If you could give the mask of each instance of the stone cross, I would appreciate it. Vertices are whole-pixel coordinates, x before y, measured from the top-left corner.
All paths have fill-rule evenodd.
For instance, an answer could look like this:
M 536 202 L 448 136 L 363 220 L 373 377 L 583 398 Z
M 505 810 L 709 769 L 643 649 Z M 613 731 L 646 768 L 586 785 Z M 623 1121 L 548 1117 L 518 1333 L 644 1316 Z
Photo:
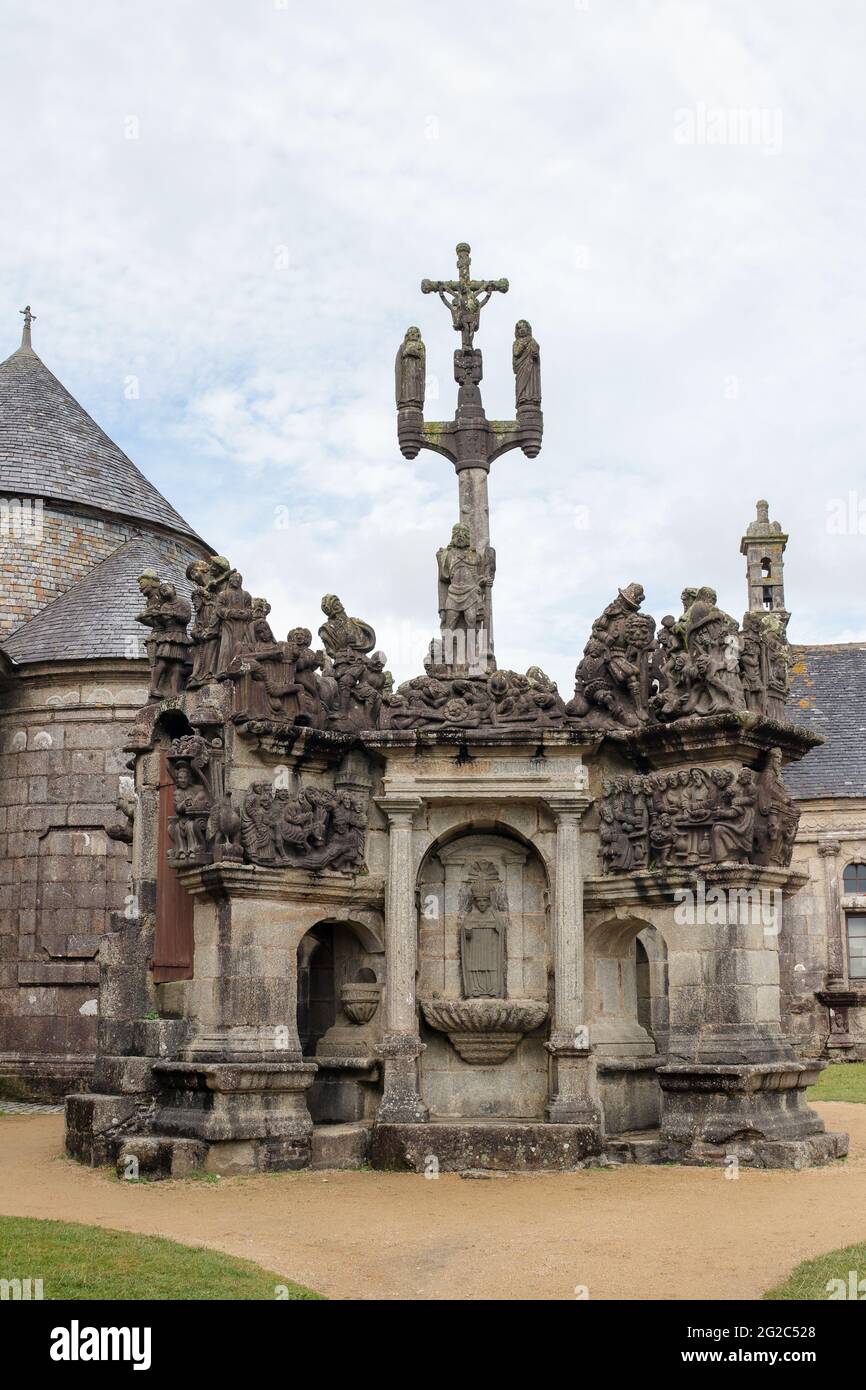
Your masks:
M 537 456 L 541 447 L 543 425 L 538 348 L 524 320 L 518 323 L 519 366 L 515 354 L 516 420 L 487 420 L 481 397 L 482 352 L 473 345 L 482 309 L 495 292 L 506 293 L 510 285 L 506 279 L 483 281 L 470 278 L 470 245 L 460 242 L 457 247 L 458 280 L 445 281 L 422 280 L 421 293 L 438 293 L 450 311 L 454 328 L 461 334 L 461 348 L 454 352 L 454 376 L 459 388 L 457 408 L 453 421 L 425 422 L 423 412 L 424 392 L 418 380 L 419 366 L 427 360 L 418 328 L 409 329 L 397 359 L 398 442 L 404 457 L 412 459 L 424 447 L 449 458 L 457 472 L 459 492 L 459 523 L 468 528 L 472 549 L 485 561 L 491 582 L 486 586 L 481 620 L 491 667 L 496 667 L 492 657 L 491 583 L 496 561 L 490 544 L 487 477 L 492 461 L 510 449 L 520 448 L 529 459 Z M 534 356 L 523 363 L 527 342 Z
M 461 333 L 463 351 L 469 351 L 473 348 L 474 335 L 479 327 L 481 310 L 495 292 L 508 293 L 509 281 L 505 279 L 483 281 L 472 279 L 470 275 L 471 261 L 471 249 L 468 243 L 460 242 L 456 248 L 458 273 L 458 280 L 444 281 L 421 280 L 421 293 L 437 293 L 450 311 L 455 330 Z

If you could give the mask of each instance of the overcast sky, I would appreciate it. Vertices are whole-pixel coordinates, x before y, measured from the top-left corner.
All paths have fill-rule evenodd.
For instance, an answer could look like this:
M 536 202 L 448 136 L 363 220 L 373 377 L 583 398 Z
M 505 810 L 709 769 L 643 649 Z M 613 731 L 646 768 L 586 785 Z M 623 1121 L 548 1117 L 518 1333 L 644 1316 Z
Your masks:
M 243 571 L 248 589 L 271 598 L 275 628 L 320 624 L 319 597 L 336 591 L 350 612 L 373 623 L 398 679 L 417 673 L 436 619 L 435 553 L 457 516 L 457 481 L 449 462 L 429 452 L 405 462 L 396 446 L 392 359 L 407 324 L 419 324 L 428 348 L 428 418 L 450 418 L 456 402 L 450 362 L 457 339 L 439 300 L 419 295 L 420 278 L 453 276 L 455 242 L 469 240 L 476 274 L 512 282 L 483 313 L 484 401 L 491 419 L 513 413 L 510 347 L 516 318 L 527 317 L 541 346 L 546 440 L 537 460 L 513 452 L 492 466 L 491 537 L 499 558 L 494 600 L 499 665 L 520 669 L 540 663 L 570 695 L 574 668 L 592 621 L 623 583 L 640 579 L 655 618 L 675 611 L 684 585 L 714 584 L 724 608 L 741 615 L 747 595 L 738 541 L 760 495 L 790 534 L 785 578 L 793 641 L 866 639 L 866 138 L 866 8 L 860 0 L 539 0 L 360 4 L 353 0 L 194 0 L 130 4 L 111 0 L 2 1 L 0 356 L 18 345 L 20 306 L 34 305 L 34 348 L 194 527 Z

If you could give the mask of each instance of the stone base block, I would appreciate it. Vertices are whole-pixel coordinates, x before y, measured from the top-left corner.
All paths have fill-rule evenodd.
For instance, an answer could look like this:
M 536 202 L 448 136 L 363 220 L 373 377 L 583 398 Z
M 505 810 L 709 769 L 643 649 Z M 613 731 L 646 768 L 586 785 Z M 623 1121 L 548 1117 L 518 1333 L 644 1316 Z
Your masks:
M 659 1124 L 661 1095 L 656 1073 L 661 1060 L 657 1057 L 624 1058 L 600 1058 L 598 1062 L 598 1080 L 599 1094 L 605 1117 L 605 1130 L 611 1134 L 656 1129 Z
M 375 1059 L 351 1059 L 323 1058 L 317 1055 L 318 1072 L 308 1095 L 308 1105 L 315 1124 L 342 1125 L 374 1118 L 379 1102 L 378 1080 L 381 1064 Z
M 346 1169 L 357 1168 L 367 1161 L 370 1143 L 370 1126 L 361 1124 L 329 1124 L 315 1126 L 312 1137 L 311 1166 L 316 1169 Z
M 313 1125 L 306 1103 L 306 1093 L 317 1072 L 315 1064 L 299 1062 L 243 1062 L 221 1063 L 156 1063 L 153 1068 L 161 1087 L 153 1126 L 161 1133 L 199 1141 L 207 1148 L 206 1171 L 223 1174 L 292 1170 L 309 1166 Z
M 98 1055 L 94 1066 L 93 1085 L 95 1091 L 108 1094 L 133 1094 L 153 1092 L 157 1089 L 153 1074 L 153 1058 L 124 1055 Z
M 67 1096 L 66 1101 L 65 1147 L 67 1155 L 91 1166 L 113 1163 L 126 1136 L 136 1128 L 149 1128 L 150 1106 L 139 1097 L 128 1095 L 94 1095 L 82 1094 Z
M 0 1056 L 0 1097 L 26 1102 L 49 1103 L 63 1103 L 67 1095 L 77 1091 L 86 1092 L 92 1081 L 94 1058 L 93 1054 L 61 1055 L 46 1053 L 36 1057 L 7 1053 Z
M 126 1180 L 149 1179 L 181 1178 L 204 1168 L 207 1156 L 207 1145 L 196 1141 L 162 1136 L 132 1136 L 123 1140 L 117 1153 L 116 1166 L 118 1177 Z
M 663 1092 L 661 1138 L 691 1149 L 696 1145 L 727 1146 L 740 1142 L 747 1146 L 760 1141 L 799 1141 L 824 1132 L 823 1121 L 806 1103 L 805 1089 L 815 1081 L 824 1063 L 791 1061 L 743 1065 L 674 1063 L 659 1068 L 657 1075 Z
M 463 1121 L 438 1120 L 420 1124 L 377 1123 L 372 1130 L 371 1159 L 374 1168 L 416 1172 L 480 1170 L 503 1171 L 562 1171 L 574 1169 L 601 1152 L 602 1143 L 598 1130 L 586 1125 L 554 1124 L 519 1120 Z
M 844 1157 L 848 1151 L 848 1136 L 844 1133 L 824 1132 L 801 1139 L 777 1140 L 734 1140 L 724 1145 L 676 1143 L 659 1137 L 631 1137 L 607 1141 L 602 1161 L 615 1165 L 632 1162 L 640 1164 L 681 1164 L 685 1166 L 727 1167 L 735 1158 L 740 1166 L 767 1169 L 800 1169 L 812 1166 L 822 1166 Z

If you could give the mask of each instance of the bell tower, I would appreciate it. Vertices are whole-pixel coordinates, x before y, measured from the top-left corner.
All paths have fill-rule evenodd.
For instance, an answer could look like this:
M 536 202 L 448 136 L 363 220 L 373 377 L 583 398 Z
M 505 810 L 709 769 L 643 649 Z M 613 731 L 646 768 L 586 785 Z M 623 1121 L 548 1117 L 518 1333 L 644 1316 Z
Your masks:
M 762 499 L 756 503 L 756 519 L 749 524 L 739 546 L 747 561 L 748 611 L 770 612 L 787 615 L 784 590 L 784 554 L 788 537 L 782 530 L 779 521 L 769 521 L 769 503 Z

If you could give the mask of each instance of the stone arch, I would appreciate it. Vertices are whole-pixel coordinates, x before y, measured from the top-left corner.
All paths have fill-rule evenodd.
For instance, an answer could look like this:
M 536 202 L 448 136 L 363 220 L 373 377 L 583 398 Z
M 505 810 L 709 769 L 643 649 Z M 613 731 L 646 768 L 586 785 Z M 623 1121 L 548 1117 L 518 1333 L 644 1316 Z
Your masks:
M 449 826 L 428 848 L 420 862 L 416 882 L 419 933 L 417 992 L 424 1052 L 421 1058 L 421 1092 L 432 1115 L 460 1118 L 487 1117 L 542 1119 L 548 1092 L 548 1059 L 544 1047 L 548 1012 L 552 1006 L 552 956 L 549 935 L 548 868 L 540 851 L 527 836 L 498 818 Z M 542 1022 L 526 1033 L 520 1032 L 512 1049 L 473 1049 L 460 1042 L 461 1027 L 449 1031 L 441 1023 L 441 1005 L 471 1000 L 474 1008 L 480 996 L 511 1000 L 519 1012 L 523 1003 L 542 1005 Z M 469 986 L 462 954 L 461 923 L 466 884 L 478 863 L 491 864 L 496 917 L 503 922 L 502 954 L 487 973 L 489 989 Z
M 373 914 L 353 914 L 347 909 L 339 909 L 312 923 L 300 938 L 297 949 L 297 1021 L 302 1053 L 312 1057 L 319 1042 L 337 1022 L 341 1013 L 341 991 L 343 986 L 361 981 L 370 983 L 369 974 L 381 988 L 385 977 L 382 937 L 372 920 Z
M 585 990 L 587 1019 L 592 1043 L 599 1057 L 652 1056 L 658 1051 L 656 1029 L 662 1034 L 666 1045 L 668 1025 L 667 1000 L 667 946 L 661 933 L 652 921 L 631 915 L 588 921 L 585 934 Z M 645 1021 L 640 1018 L 638 964 L 645 967 L 646 1000 Z

